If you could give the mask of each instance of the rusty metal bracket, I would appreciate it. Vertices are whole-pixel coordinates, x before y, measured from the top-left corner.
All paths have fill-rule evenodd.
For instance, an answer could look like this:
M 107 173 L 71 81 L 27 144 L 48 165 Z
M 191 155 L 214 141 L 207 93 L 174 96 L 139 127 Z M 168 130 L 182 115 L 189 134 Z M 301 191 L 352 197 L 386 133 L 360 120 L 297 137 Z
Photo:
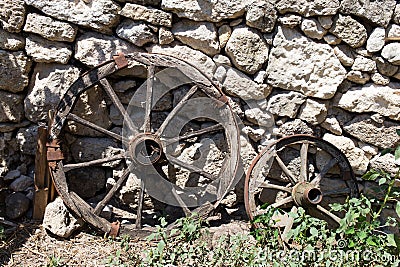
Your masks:
M 46 144 L 47 148 L 47 158 L 48 164 L 53 170 L 55 169 L 57 165 L 56 162 L 64 159 L 64 156 L 61 150 L 58 139 L 54 139 Z
M 120 69 L 124 68 L 128 66 L 128 62 L 124 54 L 120 52 L 120 53 L 116 54 L 118 55 L 113 56 L 113 58 L 116 64 L 118 69 Z

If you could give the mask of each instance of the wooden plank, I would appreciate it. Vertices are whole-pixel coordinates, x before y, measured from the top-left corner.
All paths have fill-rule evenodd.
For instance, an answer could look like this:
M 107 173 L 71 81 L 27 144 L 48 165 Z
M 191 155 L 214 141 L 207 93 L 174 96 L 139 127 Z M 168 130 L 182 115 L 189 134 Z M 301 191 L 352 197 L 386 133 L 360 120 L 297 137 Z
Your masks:
M 47 150 L 46 146 L 47 138 L 47 128 L 43 126 L 38 128 L 38 136 L 36 153 L 35 160 L 35 173 L 34 178 L 35 194 L 34 198 L 33 219 L 40 221 L 43 219 L 46 206 L 49 199 L 48 192 L 49 194 L 46 173 L 47 175 Z

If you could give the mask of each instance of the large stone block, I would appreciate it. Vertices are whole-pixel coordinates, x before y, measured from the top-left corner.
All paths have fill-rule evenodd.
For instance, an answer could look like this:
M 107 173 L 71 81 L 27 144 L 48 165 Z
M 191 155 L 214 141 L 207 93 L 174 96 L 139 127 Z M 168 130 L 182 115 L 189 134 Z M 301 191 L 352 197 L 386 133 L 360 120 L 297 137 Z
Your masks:
M 26 40 L 26 45 L 25 49 L 28 55 L 32 57 L 34 61 L 38 62 L 55 63 L 59 63 L 63 64 L 67 64 L 72 54 L 72 50 L 69 45 L 62 43 L 58 42 L 50 41 L 38 36 L 34 35 L 30 35 Z
M 334 22 L 334 24 L 330 30 L 334 34 L 352 47 L 355 48 L 361 47 L 367 39 L 367 32 L 365 28 L 361 23 L 354 19 L 350 16 L 339 15 L 337 19 Z
M 111 28 L 117 24 L 119 19 L 118 11 L 119 13 L 120 7 L 111 0 L 101 0 L 91 1 L 79 0 L 75 1 L 65 0 L 25 0 L 25 4 L 33 6 L 48 15 L 58 19 L 67 21 L 105 33 L 112 33 Z
M 27 58 L 23 52 L 16 52 L 10 53 L 4 50 L 0 50 L 0 89 L 12 92 L 18 92 L 23 91 L 28 84 L 29 80 L 29 76 L 28 76 L 31 66 L 31 61 Z
M 120 14 L 123 16 L 130 18 L 134 20 L 145 21 L 155 25 L 162 26 L 171 27 L 172 25 L 172 14 L 153 8 L 140 5 L 127 3 L 121 11 Z
M 0 25 L 2 25 L 2 28 L 10 32 L 20 32 L 22 28 L 24 22 L 25 12 L 24 0 L 0 0 Z
M 142 46 L 148 43 L 157 43 L 158 40 L 156 35 L 152 31 L 150 27 L 145 24 L 141 22 L 137 22 L 127 19 L 126 19 L 119 25 L 116 32 L 119 37 L 128 41 L 132 43 L 137 46 Z
M 24 116 L 23 100 L 24 96 L 23 95 L 15 94 L 3 91 L 0 90 L 0 122 L 17 122 L 21 121 Z
M 338 59 L 329 45 L 316 43 L 304 36 L 296 30 L 284 27 L 279 27 L 277 35 L 275 36 L 269 58 L 267 70 L 268 79 L 268 83 L 275 87 L 293 91 L 298 91 L 308 96 L 325 99 L 332 98 L 336 92 L 338 87 L 345 78 L 346 71 Z
M 279 12 L 283 14 L 292 12 L 300 14 L 307 17 L 311 16 L 322 15 L 335 15 L 340 7 L 340 0 L 316 0 L 318 1 L 310 0 L 282 0 L 280 1 L 275 1 L 275 6 Z
M 11 51 L 21 50 L 24 48 L 25 44 L 25 38 L 22 36 L 14 33 L 10 33 L 0 28 L 0 49 L 13 50 Z
M 56 108 L 57 105 L 64 94 L 70 86 L 79 76 L 79 69 L 70 65 L 52 64 L 38 63 L 35 68 L 32 76 L 32 80 L 30 84 L 28 93 L 24 101 L 25 111 L 25 116 L 31 121 L 35 122 L 46 119 L 47 117 L 48 110 Z

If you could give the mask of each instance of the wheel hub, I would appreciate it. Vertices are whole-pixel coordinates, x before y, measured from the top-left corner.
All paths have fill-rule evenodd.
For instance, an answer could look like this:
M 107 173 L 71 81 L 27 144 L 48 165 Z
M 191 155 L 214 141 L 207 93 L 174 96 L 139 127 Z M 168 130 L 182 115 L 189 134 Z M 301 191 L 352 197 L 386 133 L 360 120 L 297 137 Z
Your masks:
M 159 137 L 151 133 L 143 133 L 145 134 L 140 134 L 136 136 L 130 141 L 129 146 L 129 153 L 132 159 L 136 162 L 142 165 L 151 165 L 160 160 L 162 155 L 162 145 Z
M 300 206 L 306 206 L 315 205 L 321 202 L 323 197 L 322 192 L 321 190 L 314 185 L 310 183 L 306 182 L 303 182 L 296 184 L 293 188 L 292 192 L 292 196 L 294 200 L 295 203 Z

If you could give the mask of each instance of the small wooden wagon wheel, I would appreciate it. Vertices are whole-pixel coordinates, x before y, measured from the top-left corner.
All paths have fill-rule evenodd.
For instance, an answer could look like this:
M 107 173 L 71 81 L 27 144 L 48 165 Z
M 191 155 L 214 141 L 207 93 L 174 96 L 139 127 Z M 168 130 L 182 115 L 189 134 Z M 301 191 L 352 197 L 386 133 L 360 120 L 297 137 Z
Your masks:
M 145 191 L 151 196 L 167 204 L 181 207 L 186 215 L 195 213 L 204 218 L 235 185 L 239 163 L 240 150 L 238 125 L 233 112 L 228 103 L 228 98 L 222 93 L 217 85 L 193 65 L 171 56 L 158 54 L 136 53 L 125 56 L 121 54 L 82 75 L 67 91 L 59 104 L 50 128 L 50 141 L 48 145 L 48 160 L 55 187 L 66 205 L 75 213 L 87 222 L 108 234 L 115 235 L 119 232 L 132 233 L 133 229 L 140 229 L 142 225 L 143 196 Z M 118 143 L 119 152 L 104 158 L 100 154 L 96 159 L 82 162 L 64 157 L 62 139 L 66 131 L 66 127 L 70 121 L 90 128 Z M 108 101 L 120 114 L 124 121 L 122 133 L 117 133 L 99 125 L 94 121 L 83 118 L 74 113 L 74 108 L 81 94 L 94 86 L 100 86 L 108 97 Z M 68 172 L 79 170 L 90 172 L 90 168 L 94 166 L 107 167 L 112 162 L 124 168 L 112 187 L 87 200 L 72 189 Z M 135 211 L 125 207 L 125 211 L 137 216 L 129 224 L 119 225 L 118 221 L 126 219 L 113 215 L 106 219 L 101 215 L 104 207 L 112 200 L 132 174 L 140 180 L 140 189 L 137 195 L 137 207 Z M 138 80 L 144 83 L 135 92 L 129 103 L 123 103 L 119 96 L 123 90 L 115 87 L 120 78 L 127 75 L 136 79 L 133 70 L 138 67 L 145 71 L 138 74 Z M 203 149 L 208 144 L 220 147 L 222 160 L 211 167 L 198 164 L 206 161 Z M 162 97 L 175 91 L 173 104 L 160 112 L 156 112 L 158 103 L 166 100 Z M 180 156 L 185 148 L 194 146 L 198 145 L 193 149 L 198 155 L 196 159 Z M 179 182 L 175 176 L 178 171 L 182 177 Z M 217 146 L 211 139 L 218 135 Z M 191 122 L 196 122 L 200 127 L 191 127 Z M 95 173 L 91 179 L 96 179 Z M 198 181 L 193 186 L 193 180 Z
M 265 212 L 265 204 L 280 209 L 281 215 L 274 219 L 277 227 L 286 227 L 285 231 L 290 230 L 293 220 L 286 212 L 294 210 L 302 206 L 311 216 L 325 220 L 332 226 L 338 223 L 343 215 L 330 211 L 329 203 L 344 203 L 347 197 L 357 197 L 359 193 L 354 174 L 348 160 L 342 152 L 329 142 L 309 135 L 294 135 L 279 139 L 264 149 L 253 161 L 247 173 L 245 184 L 245 203 L 247 214 L 251 220 Z M 255 227 L 263 227 L 256 223 Z

